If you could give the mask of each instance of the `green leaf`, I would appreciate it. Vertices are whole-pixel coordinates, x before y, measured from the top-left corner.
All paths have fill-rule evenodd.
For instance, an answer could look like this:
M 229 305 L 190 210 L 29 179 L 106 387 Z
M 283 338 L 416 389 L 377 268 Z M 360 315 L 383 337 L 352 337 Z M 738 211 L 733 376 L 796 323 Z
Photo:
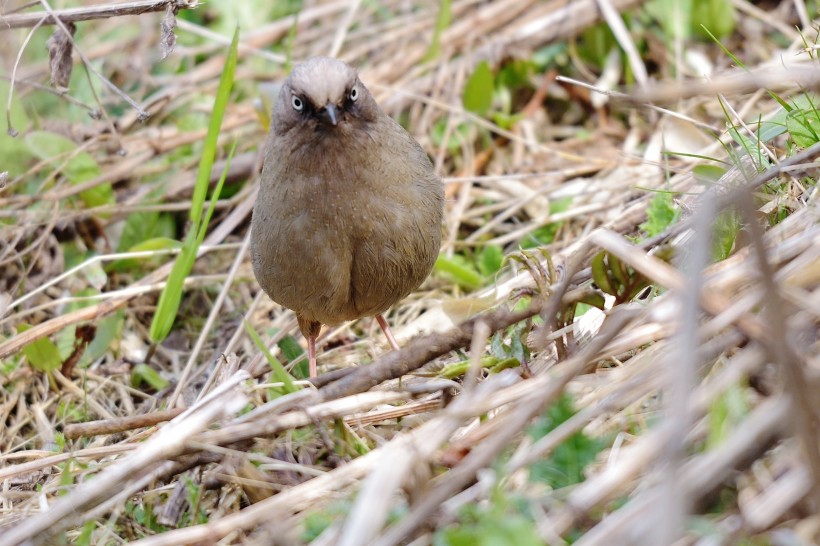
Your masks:
M 127 216 L 117 248 L 117 252 L 134 251 L 142 243 L 151 239 L 174 239 L 176 232 L 174 218 L 169 214 L 154 212 L 135 212 Z M 157 248 L 149 246 L 143 250 L 153 250 Z
M 558 231 L 564 223 L 563 220 L 558 222 L 552 222 L 538 228 L 523 239 L 520 244 L 522 249 L 526 249 L 548 245 L 552 243 Z M 550 213 L 553 214 L 564 212 L 569 209 L 572 204 L 572 197 L 565 197 L 550 201 Z
M 719 213 L 713 224 L 713 259 L 717 261 L 721 261 L 730 255 L 735 243 L 736 238 L 742 226 L 740 215 L 736 210 L 728 209 Z
M 819 132 L 820 134 L 820 116 L 817 110 L 809 109 L 811 110 L 797 110 L 790 113 L 786 119 L 786 127 L 796 145 L 802 148 L 807 148 L 820 141 Z
M 639 226 L 646 233 L 648 237 L 652 237 L 663 232 L 679 218 L 680 213 L 680 209 L 674 205 L 672 198 L 672 194 L 668 192 L 660 192 L 655 194 L 647 209 L 647 220 Z
M 77 146 L 73 141 L 61 135 L 46 131 L 32 131 L 25 136 L 24 140 L 30 151 L 33 155 L 41 160 L 50 160 L 58 156 L 67 154 L 75 150 Z
M 41 372 L 50 372 L 57 369 L 61 366 L 62 362 L 58 347 L 47 337 L 43 337 L 28 344 L 22 349 L 23 353 L 31 366 L 35 369 Z M 29 324 L 19 324 L 17 333 L 21 333 L 31 328 Z
M 96 334 L 93 340 L 88 345 L 84 353 L 79 362 L 80 367 L 86 367 L 107 353 L 116 342 L 120 339 L 124 323 L 125 313 L 122 309 L 112 314 L 97 321 L 96 326 Z
M 182 243 L 173 239 L 161 237 L 146 240 L 128 249 L 128 252 L 133 252 L 154 251 L 176 249 L 182 247 Z M 159 257 L 155 256 L 147 260 L 136 258 L 129 258 L 117 260 L 112 262 L 106 267 L 106 271 L 126 271 L 131 269 L 138 268 L 143 264 L 159 263 Z
M 499 245 L 488 245 L 483 247 L 478 256 L 477 264 L 479 272 L 486 277 L 491 277 L 494 275 L 501 269 L 504 257 L 503 250 Z
M 715 165 L 706 165 L 704 164 L 695 166 L 693 170 L 693 175 L 698 183 L 711 185 L 718 182 L 723 175 L 727 172 L 727 169 L 721 166 Z
M 737 15 L 731 0 L 692 0 L 692 20 L 698 23 L 693 30 L 700 36 L 705 38 L 708 37 L 725 38 L 732 34 L 735 28 L 737 20 Z M 704 32 L 704 28 L 709 29 L 710 32 Z
M 463 288 L 471 291 L 482 287 L 485 281 L 483 277 L 469 265 L 466 259 L 462 256 L 456 254 L 449 257 L 441 254 L 436 261 L 434 267 L 435 270 L 456 283 Z
M 690 37 L 692 30 L 692 0 L 652 0 L 645 5 L 645 10 L 660 23 L 667 41 L 671 43 L 675 39 L 686 39 Z
M 494 87 L 493 80 L 493 75 L 489 65 L 486 61 L 481 61 L 476 67 L 474 71 L 466 83 L 462 97 L 464 108 L 469 111 L 479 115 L 485 115 L 492 105 Z
M 139 252 L 164 250 L 177 249 L 182 247 L 182 243 L 174 239 L 163 237 L 158 237 L 145 240 L 129 248 L 127 252 Z
M 170 384 L 167 380 L 161 377 L 157 371 L 145 364 L 138 364 L 132 369 L 131 378 L 131 386 L 138 389 L 142 384 L 144 382 L 151 386 L 154 390 L 159 391 L 164 389 Z
M 531 77 L 535 68 L 535 63 L 530 60 L 512 60 L 504 64 L 500 70 L 496 80 L 497 86 L 515 90 L 532 87 Z

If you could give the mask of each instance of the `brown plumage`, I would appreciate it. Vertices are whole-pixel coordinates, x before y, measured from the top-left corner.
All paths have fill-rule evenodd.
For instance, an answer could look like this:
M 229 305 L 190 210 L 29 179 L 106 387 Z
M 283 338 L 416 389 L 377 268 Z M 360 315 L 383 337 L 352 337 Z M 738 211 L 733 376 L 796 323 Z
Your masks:
M 295 311 L 302 334 L 308 339 L 311 377 L 315 376 L 315 341 L 322 324 L 332 325 L 366 316 L 376 316 L 395 349 L 395 342 L 381 314 L 420 285 L 431 270 L 440 248 L 443 205 L 443 187 L 423 149 L 402 127 L 382 111 L 351 66 L 332 58 L 315 57 L 296 67 L 282 87 L 274 109 L 270 133 L 265 150 L 260 189 L 253 213 L 251 243 L 254 274 L 261 286 L 274 301 Z

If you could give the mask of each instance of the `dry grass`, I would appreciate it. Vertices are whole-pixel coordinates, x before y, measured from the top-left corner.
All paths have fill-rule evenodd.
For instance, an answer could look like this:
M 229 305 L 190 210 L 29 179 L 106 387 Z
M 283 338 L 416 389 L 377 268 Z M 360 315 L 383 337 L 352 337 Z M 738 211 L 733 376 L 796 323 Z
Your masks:
M 662 41 L 645 18 L 649 8 L 637 1 L 452 0 L 452 23 L 441 27 L 438 52 L 432 55 L 438 3 L 306 1 L 298 12 L 242 30 L 235 90 L 219 139 L 222 151 L 239 142 L 228 179 L 231 195 L 221 199 L 185 294 L 175 329 L 165 342 L 151 347 L 147 333 L 158 295 L 170 271 L 169 250 L 118 251 L 127 217 L 160 211 L 173 225 L 187 218 L 210 102 L 224 64 L 228 30 L 217 4 L 196 7 L 203 20 L 180 11 L 175 51 L 162 61 L 161 12 L 77 22 L 76 48 L 138 108 L 94 78 L 97 99 L 89 90 L 76 54 L 68 95 L 51 96 L 42 88 L 54 73 L 43 55 L 25 53 L 15 62 L 29 29 L 0 31 L 4 75 L 16 68 L 15 99 L 28 107 L 16 143 L 36 128 L 63 135 L 80 145 L 74 152 L 0 167 L 0 254 L 0 417 L 0 544 L 291 544 L 489 544 L 490 536 L 509 544 L 820 544 L 820 341 L 820 230 L 815 159 L 820 145 L 796 146 L 790 130 L 757 145 L 761 130 L 742 121 L 774 118 L 781 107 L 761 85 L 792 101 L 818 84 L 811 43 L 817 34 L 802 1 L 757 5 L 735 2 L 740 23 L 724 44 L 752 70 L 739 76 L 725 53 L 709 42 Z M 300 339 L 293 314 L 270 302 L 255 283 L 245 251 L 264 127 L 254 103 L 287 74 L 286 62 L 331 53 L 361 67 L 362 78 L 391 115 L 400 118 L 430 153 L 446 182 L 447 202 L 443 257 L 470 263 L 498 247 L 508 260 L 470 289 L 439 270 L 389 316 L 403 349 L 391 354 L 369 319 L 326 331 L 320 341 L 320 378 L 283 397 L 270 381 L 270 368 L 242 326 L 247 320 L 282 360 L 279 342 Z M 496 71 L 544 53 L 555 43 L 566 43 L 561 62 L 533 72 L 509 96 L 514 121 L 477 115 L 462 108 L 463 87 L 482 60 Z M 600 95 L 557 75 L 559 71 L 608 91 L 625 79 L 619 57 L 593 64 L 584 60 L 582 33 L 602 20 L 611 28 L 634 80 L 647 85 L 625 94 Z M 655 196 L 670 193 L 683 218 L 650 238 L 642 227 Z M 710 232 L 729 207 L 743 227 L 721 260 L 713 260 Z M 63 365 L 47 373 L 31 366 L 33 343 L 42 338 L 60 344 Z M 99 164 L 99 173 L 76 184 L 65 175 L 72 159 L 85 151 Z M 579 302 L 603 301 L 605 276 L 628 291 L 606 296 L 606 309 L 573 320 Z M 132 384 L 136 369 L 146 361 L 168 385 Z M 726 173 L 715 183 L 703 183 L 705 156 L 721 161 Z M 109 342 L 88 363 L 80 356 L 95 337 Z M 113 202 L 95 203 L 86 192 L 111 188 Z M 580 473 L 577 480 L 550 482 L 543 472 Z M 537 249 L 519 250 L 532 234 L 551 239 Z M 42 48 L 51 30 L 38 29 L 27 48 Z M 746 150 L 724 129 L 729 124 L 747 139 Z M 616 12 L 633 13 L 631 34 Z M 24 4 L 0 2 L 0 15 Z M 698 77 L 707 64 L 713 73 L 707 82 Z

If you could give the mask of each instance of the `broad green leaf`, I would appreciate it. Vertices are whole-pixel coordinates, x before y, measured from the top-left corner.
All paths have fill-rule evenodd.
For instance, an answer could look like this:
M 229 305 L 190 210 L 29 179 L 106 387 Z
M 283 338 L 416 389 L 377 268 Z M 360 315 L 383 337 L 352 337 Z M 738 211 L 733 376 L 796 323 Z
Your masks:
M 175 239 L 176 229 L 173 217 L 169 214 L 154 212 L 135 212 L 127 216 L 117 247 L 118 252 L 132 251 L 145 241 L 153 239 Z M 154 248 L 147 248 L 144 250 L 151 250 Z
M 155 390 L 159 391 L 166 388 L 169 384 L 167 380 L 160 376 L 158 372 L 146 364 L 138 364 L 132 369 L 131 378 L 131 386 L 138 389 L 144 381 Z
M 710 37 L 725 38 L 732 34 L 735 28 L 737 20 L 737 15 L 734 6 L 730 0 L 692 0 L 692 21 L 697 23 L 694 29 L 695 33 L 702 37 Z M 710 31 L 709 33 L 703 31 L 704 27 Z
M 820 115 L 817 110 L 808 109 L 810 110 L 799 110 L 791 112 L 786 119 L 786 126 L 789 133 L 797 146 L 803 148 L 807 148 L 820 141 Z
M 128 249 L 128 252 L 141 252 L 148 251 L 167 250 L 179 248 L 182 246 L 182 242 L 166 237 L 159 237 L 146 240 Z
M 469 523 L 462 523 L 456 526 L 449 526 L 437 532 L 433 542 L 434 546 L 504 546 L 508 545 L 525 546 L 540 546 L 544 544 L 537 531 L 535 523 L 519 514 L 499 514 L 485 513 Z
M 543 72 L 556 65 L 562 65 L 566 62 L 567 56 L 566 54 L 567 46 L 566 42 L 558 42 L 546 46 L 534 52 L 531 56 L 532 61 L 539 72 Z
M 456 254 L 449 257 L 441 254 L 436 261 L 434 267 L 435 271 L 443 274 L 467 290 L 474 290 L 482 287 L 485 281 L 481 274 L 474 270 L 462 256 Z
M 463 92 L 462 99 L 464 108 L 469 111 L 482 116 L 486 114 L 492 105 L 494 86 L 493 79 L 493 75 L 489 65 L 486 61 L 481 61 L 476 67 L 474 71 L 467 81 Z
M 727 168 L 717 165 L 704 165 L 706 164 L 694 167 L 693 174 L 698 183 L 711 185 L 719 181 L 720 178 L 727 172 Z
M 486 277 L 491 277 L 494 275 L 501 269 L 504 257 L 503 250 L 499 245 L 488 245 L 483 247 L 478 256 L 477 265 L 481 274 Z
M 79 362 L 79 366 L 84 367 L 89 365 L 106 354 L 111 348 L 117 344 L 121 337 L 122 330 L 124 325 L 125 313 L 122 309 L 97 321 L 96 326 L 96 334 L 92 342 L 88 344 L 84 353 Z
M 713 259 L 717 261 L 723 260 L 729 256 L 734 246 L 737 235 L 741 229 L 742 225 L 739 213 L 731 208 L 720 212 L 713 223 Z
M 693 0 L 652 0 L 644 6 L 645 11 L 660 23 L 665 35 L 667 42 L 671 43 L 674 39 L 686 39 L 690 37 L 692 32 L 692 4 Z
M 500 70 L 496 79 L 496 86 L 514 90 L 532 87 L 531 77 L 535 68 L 535 63 L 531 60 L 520 60 L 512 60 L 504 64 Z
M 22 351 L 31 366 L 35 369 L 42 372 L 50 372 L 59 368 L 63 362 L 58 348 L 48 337 L 43 337 L 32 342 L 25 346 Z M 19 324 L 17 333 L 21 333 L 31 328 L 29 324 Z
M 181 248 L 182 242 L 165 237 L 158 237 L 146 240 L 126 250 L 129 252 L 137 252 L 167 250 Z M 148 259 L 140 258 L 129 258 L 117 260 L 109 264 L 106 268 L 107 271 L 127 271 L 135 268 L 139 268 L 143 264 L 147 265 L 158 262 L 160 257 L 153 257 Z M 163 258 L 168 258 L 164 254 Z

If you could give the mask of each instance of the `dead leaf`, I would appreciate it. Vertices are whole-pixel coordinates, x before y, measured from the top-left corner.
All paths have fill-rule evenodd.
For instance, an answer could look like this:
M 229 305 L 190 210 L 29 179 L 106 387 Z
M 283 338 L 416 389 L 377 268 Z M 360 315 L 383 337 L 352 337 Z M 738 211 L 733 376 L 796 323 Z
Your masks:
M 50 59 L 51 79 L 52 86 L 61 90 L 66 90 L 70 79 L 73 67 L 72 52 L 73 54 L 73 44 L 71 38 L 74 34 L 76 30 L 76 26 L 72 22 L 65 23 L 65 28 L 70 32 L 70 36 L 65 33 L 61 27 L 57 27 L 47 43 L 47 47 Z
M 173 51 L 176 41 L 176 37 L 174 31 L 177 25 L 175 16 L 176 14 L 176 10 L 170 2 L 166 8 L 165 14 L 161 23 L 161 38 L 162 58 L 163 60 L 169 56 Z

